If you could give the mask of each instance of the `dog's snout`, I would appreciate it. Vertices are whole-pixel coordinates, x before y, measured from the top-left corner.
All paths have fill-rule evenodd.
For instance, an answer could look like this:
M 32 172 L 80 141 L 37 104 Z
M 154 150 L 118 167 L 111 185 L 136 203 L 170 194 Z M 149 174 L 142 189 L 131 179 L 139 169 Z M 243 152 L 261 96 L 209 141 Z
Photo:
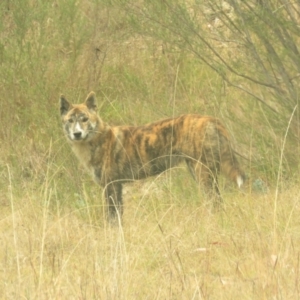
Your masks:
M 74 135 L 75 138 L 77 139 L 81 138 L 82 134 L 81 132 L 75 132 Z

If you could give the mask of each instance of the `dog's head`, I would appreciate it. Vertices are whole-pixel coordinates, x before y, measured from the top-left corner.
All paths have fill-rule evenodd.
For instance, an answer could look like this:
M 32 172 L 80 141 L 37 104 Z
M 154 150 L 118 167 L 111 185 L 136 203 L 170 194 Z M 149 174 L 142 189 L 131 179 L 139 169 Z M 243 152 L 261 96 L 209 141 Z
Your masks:
M 59 99 L 60 105 L 60 112 L 63 124 L 63 128 L 66 135 L 69 140 L 73 142 L 77 142 L 86 141 L 90 139 L 94 134 L 99 121 L 96 111 L 97 107 L 96 104 L 95 93 L 91 92 L 87 97 L 84 103 L 80 104 L 71 104 L 62 94 Z

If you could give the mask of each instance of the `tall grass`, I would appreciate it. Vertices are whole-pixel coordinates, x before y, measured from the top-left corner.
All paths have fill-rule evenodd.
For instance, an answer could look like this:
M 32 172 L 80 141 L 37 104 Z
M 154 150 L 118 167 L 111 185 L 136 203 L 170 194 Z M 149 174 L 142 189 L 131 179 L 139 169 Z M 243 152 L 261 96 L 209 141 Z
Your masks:
M 290 129 L 288 121 L 275 147 L 270 141 L 278 133 L 269 122 L 268 112 L 241 92 L 226 86 L 219 76 L 189 53 L 164 41 L 138 35 L 120 4 L 101 1 L 9 1 L 0 2 L 0 95 L 0 192 L 0 299 L 221 299 L 268 299 L 273 298 L 294 299 L 299 297 L 299 201 L 298 182 L 280 167 L 292 149 L 283 142 Z M 102 190 L 96 186 L 78 164 L 63 136 L 58 113 L 58 96 L 63 93 L 74 102 L 81 102 L 91 89 L 98 93 L 99 113 L 104 120 L 116 124 L 139 124 L 165 117 L 190 112 L 219 116 L 229 129 L 235 148 L 251 161 L 240 159 L 250 177 L 259 178 L 269 187 L 253 192 L 251 185 L 242 192 L 238 192 L 225 181 L 220 181 L 225 202 L 223 211 L 213 212 L 210 203 L 202 195 L 183 166 L 154 178 L 125 186 L 125 208 L 123 228 L 110 228 L 105 221 L 105 204 Z
M 100 209 L 92 204 L 96 195 L 85 195 L 86 206 L 64 210 L 58 206 L 56 210 L 50 206 L 61 200 L 56 194 L 58 189 L 49 189 L 34 192 L 26 190 L 28 194 L 23 197 L 18 197 L 13 193 L 16 187 L 12 184 L 11 212 L 2 210 L 1 215 L 1 270 L 1 292 L 3 298 L 14 299 L 19 297 L 64 299 L 71 298 L 115 298 L 122 299 L 153 298 L 179 298 L 184 299 L 217 298 L 233 299 L 241 297 L 246 298 L 297 298 L 299 286 L 299 221 L 297 215 L 299 208 L 299 193 L 296 187 L 279 195 L 277 209 L 273 210 L 273 195 L 240 196 L 228 192 L 225 198 L 226 204 L 225 210 L 214 214 L 197 195 L 189 195 L 187 200 L 184 190 L 174 192 L 172 187 L 168 187 L 168 180 L 162 177 L 154 182 L 148 181 L 151 186 L 148 190 L 146 185 L 131 186 L 126 195 L 126 206 L 123 228 L 107 228 L 105 223 L 99 221 L 104 219 Z M 90 216 L 96 211 L 98 215 L 98 222 Z M 278 214 L 273 228 L 274 213 Z M 191 184 L 187 180 L 186 189 Z

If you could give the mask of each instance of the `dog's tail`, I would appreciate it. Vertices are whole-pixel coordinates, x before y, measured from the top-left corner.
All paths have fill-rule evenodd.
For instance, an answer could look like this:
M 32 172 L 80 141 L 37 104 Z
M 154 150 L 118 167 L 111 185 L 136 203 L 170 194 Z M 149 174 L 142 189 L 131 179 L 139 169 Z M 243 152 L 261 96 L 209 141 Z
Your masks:
M 246 180 L 246 177 L 244 172 L 241 168 L 237 159 L 234 153 L 234 152 L 228 144 L 229 149 L 230 148 L 228 151 L 222 153 L 221 162 L 221 171 L 228 177 L 233 181 L 236 183 L 239 188 L 243 185 Z

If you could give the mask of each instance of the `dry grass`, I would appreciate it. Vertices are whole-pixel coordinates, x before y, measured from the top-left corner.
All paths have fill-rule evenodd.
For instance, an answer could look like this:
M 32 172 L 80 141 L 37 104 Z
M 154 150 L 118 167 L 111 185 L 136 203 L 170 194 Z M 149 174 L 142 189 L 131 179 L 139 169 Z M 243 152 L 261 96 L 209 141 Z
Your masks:
M 123 227 L 110 228 L 103 220 L 103 203 L 98 188 L 92 187 L 90 193 L 85 193 L 81 207 L 62 209 L 56 190 L 44 184 L 40 190 L 24 189 L 21 196 L 14 192 L 16 188 L 12 182 L 1 202 L 1 266 L 0 281 L 1 298 L 6 299 L 206 299 L 294 299 L 299 297 L 299 212 L 300 208 L 298 187 L 280 192 L 275 204 L 275 192 L 271 191 L 266 195 L 243 193 L 227 190 L 223 191 L 225 200 L 224 210 L 214 211 L 192 186 L 193 181 L 184 183 L 187 189 L 195 191 L 186 198 L 184 190 L 174 193 L 182 178 L 176 179 L 184 170 L 178 170 L 165 174 L 159 178 L 133 184 L 127 186 L 125 196 L 125 211 Z M 85 182 L 83 190 L 88 189 L 91 183 Z
M 300 250 L 299 183 L 286 176 L 285 170 L 278 170 L 286 156 L 281 155 L 282 143 L 270 146 L 268 136 L 275 135 L 281 143 L 285 135 L 276 135 L 261 107 L 237 91 L 223 87 L 221 79 L 191 55 L 181 50 L 172 48 L 164 42 L 135 36 L 119 9 L 101 1 L 47 1 L 24 0 L 17 4 L 12 1 L 0 2 L 0 53 L 1 63 L 0 140 L 0 299 L 294 299 L 299 298 L 299 256 Z M 104 220 L 104 204 L 102 192 L 80 169 L 64 138 L 60 127 L 57 104 L 59 94 L 63 92 L 72 100 L 80 102 L 91 89 L 97 91 L 101 116 L 109 122 L 139 124 L 165 117 L 190 112 L 215 115 L 221 118 L 229 129 L 235 143 L 245 156 L 254 158 L 254 162 L 241 161 L 249 175 L 253 173 L 269 182 L 270 187 L 267 193 L 256 193 L 247 188 L 243 193 L 221 184 L 225 201 L 224 210 L 213 211 L 209 202 L 205 200 L 186 171 L 182 169 L 173 170 L 155 178 L 128 185 L 125 190 L 125 210 L 123 227 L 110 228 Z M 259 152 L 262 156 L 263 166 L 255 164 Z M 283 152 L 296 149 L 286 147 Z M 278 182 L 273 183 L 272 178 L 278 178 Z M 257 121 L 262 114 L 265 118 Z

